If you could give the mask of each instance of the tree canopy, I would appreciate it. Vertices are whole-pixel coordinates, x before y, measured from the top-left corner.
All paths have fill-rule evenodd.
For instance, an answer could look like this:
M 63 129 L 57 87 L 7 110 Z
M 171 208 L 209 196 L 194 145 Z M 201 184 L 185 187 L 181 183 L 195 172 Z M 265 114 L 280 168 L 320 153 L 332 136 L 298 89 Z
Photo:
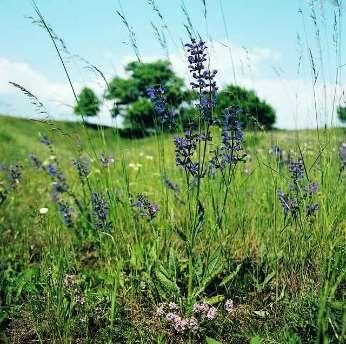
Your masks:
M 190 102 L 193 98 L 193 93 L 186 88 L 184 81 L 175 74 L 171 67 L 170 62 L 159 60 L 154 62 L 148 63 L 131 62 L 126 65 L 125 69 L 129 74 L 128 78 L 115 77 L 109 84 L 108 90 L 106 92 L 106 99 L 115 100 L 117 108 L 112 111 L 114 116 L 121 115 L 124 117 L 124 125 L 136 130 L 144 130 L 153 128 L 155 123 L 154 119 L 155 115 L 154 107 L 148 98 L 147 91 L 148 88 L 156 85 L 161 85 L 165 90 L 167 102 L 172 109 L 177 110 L 185 102 Z
M 340 121 L 344 124 L 346 124 L 346 107 L 339 106 L 337 110 L 337 114 Z
M 161 86 L 164 91 L 165 104 L 172 113 L 177 114 L 175 122 L 177 127 L 184 126 L 188 123 L 198 123 L 199 113 L 198 108 L 194 103 L 197 97 L 197 93 L 187 88 L 183 79 L 176 75 L 168 61 L 159 60 L 149 63 L 141 63 L 137 61 L 128 63 L 125 67 L 128 77 L 124 78 L 116 76 L 109 82 L 105 95 L 106 99 L 114 101 L 114 106 L 110 113 L 114 117 L 122 115 L 124 127 L 139 135 L 149 130 L 154 129 L 158 115 L 155 111 L 155 107 L 148 97 L 148 88 Z M 271 105 L 259 98 L 255 92 L 236 85 L 227 85 L 216 95 L 216 105 L 214 111 L 214 118 L 221 118 L 226 108 L 233 106 L 239 106 L 243 111 L 240 119 L 244 126 L 249 127 L 257 124 L 261 125 L 266 129 L 272 128 L 276 119 L 275 111 Z M 86 87 L 80 93 L 77 104 L 74 110 L 77 115 L 94 116 L 99 112 L 100 101 L 92 90 Z M 346 116 L 346 108 L 339 107 L 338 112 L 341 122 Z
M 84 87 L 79 95 L 77 103 L 74 109 L 75 114 L 81 115 L 84 116 L 96 116 L 98 113 L 100 109 L 100 101 L 92 89 L 85 87 L 85 89 Z
M 272 106 L 267 103 L 259 98 L 254 91 L 245 89 L 245 88 L 235 85 L 228 85 L 219 92 L 217 97 L 216 114 L 217 117 L 221 116 L 224 109 L 231 106 L 235 105 L 240 106 L 243 110 L 243 114 L 241 120 L 245 126 L 250 126 L 252 122 L 257 122 L 262 125 L 267 129 L 273 128 L 272 127 L 275 122 L 276 118 L 275 111 Z

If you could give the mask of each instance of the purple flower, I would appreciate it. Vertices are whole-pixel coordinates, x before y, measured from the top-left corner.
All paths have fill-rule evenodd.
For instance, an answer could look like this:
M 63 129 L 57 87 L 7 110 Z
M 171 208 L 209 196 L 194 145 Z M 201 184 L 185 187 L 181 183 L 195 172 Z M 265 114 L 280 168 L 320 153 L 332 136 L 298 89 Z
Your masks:
M 32 161 L 32 162 L 36 168 L 40 168 L 42 165 L 41 161 L 39 159 L 34 153 L 30 153 L 28 156 L 29 160 Z
M 174 322 L 178 319 L 180 318 L 177 314 L 170 312 L 166 314 L 166 320 L 170 322 Z
M 176 165 L 182 167 L 188 173 L 194 176 L 198 174 L 199 168 L 199 164 L 192 161 L 192 158 L 196 149 L 198 140 L 198 135 L 192 133 L 191 129 L 186 129 L 184 137 L 175 137 L 174 139 L 176 158 Z
M 225 110 L 222 124 L 221 139 L 221 144 L 220 148 L 214 151 L 214 155 L 209 162 L 209 168 L 211 175 L 215 175 L 217 169 L 223 170 L 227 166 L 235 166 L 239 162 L 244 162 L 245 160 L 246 154 L 242 152 L 243 148 L 242 146 L 243 140 L 243 133 L 241 123 L 238 119 L 239 115 L 242 113 L 242 109 L 236 105 Z
M 313 194 L 317 193 L 318 189 L 318 187 L 319 187 L 317 182 L 312 182 L 309 186 L 309 191 L 312 195 Z
M 52 187 L 51 197 L 54 202 L 58 202 L 60 198 L 60 194 L 61 194 L 68 191 L 68 186 L 66 183 L 62 183 L 57 181 L 55 182 L 53 182 Z
M 205 52 L 207 49 L 206 43 L 201 40 L 198 43 L 195 39 L 191 39 L 191 43 L 189 43 L 185 45 L 190 55 L 188 57 L 189 67 L 190 71 L 194 73 L 196 72 L 199 73 L 194 76 L 195 79 L 199 80 L 198 75 L 201 75 L 202 71 L 205 68 L 203 63 L 207 61 L 207 55 Z M 204 80 L 199 81 L 202 83 L 203 81 Z
M 52 164 L 48 164 L 46 167 L 46 170 L 49 175 L 53 177 L 57 177 L 58 173 L 58 167 L 56 165 Z
M 65 193 L 63 192 L 68 192 L 69 188 L 66 182 L 64 173 L 60 171 L 57 165 L 51 163 L 46 166 L 45 167 L 45 171 L 52 177 L 53 181 L 52 188 L 51 197 L 54 202 L 58 202 L 60 199 L 60 194 Z
M 283 209 L 285 214 L 288 214 L 290 210 L 289 201 L 286 195 L 280 190 L 279 190 L 277 194 L 278 194 L 278 197 Z
M 231 107 L 226 109 L 225 111 L 222 130 L 221 137 L 222 135 L 222 145 L 221 150 L 236 152 L 242 150 L 243 134 L 241 123 L 238 119 L 239 115 L 242 113 L 242 109 L 236 105 L 235 107 Z
M 167 321 L 171 323 L 176 331 L 176 332 L 181 333 L 182 333 L 187 330 L 189 325 L 189 321 L 186 319 L 181 318 L 178 314 L 170 312 L 171 313 L 167 313 L 166 318 Z
M 319 204 L 315 203 L 311 204 L 306 208 L 306 214 L 307 216 L 311 216 L 315 215 L 315 213 L 320 209 Z
M 155 217 L 159 210 L 159 208 L 156 204 L 152 203 L 148 205 L 148 212 L 149 216 L 151 219 Z
M 47 146 L 51 146 L 52 143 L 51 142 L 48 138 L 47 136 L 43 135 L 40 137 L 40 142 L 43 144 Z
M 179 333 L 182 333 L 186 331 L 188 327 L 188 320 L 179 318 L 174 322 L 174 326 L 175 330 Z
M 171 181 L 166 177 L 164 179 L 164 183 L 166 187 L 174 191 L 175 194 L 179 194 L 180 193 L 180 189 L 178 185 L 175 183 Z
M 217 73 L 216 69 L 212 71 L 206 68 L 205 63 L 207 60 L 207 55 L 206 53 L 207 47 L 204 41 L 200 40 L 191 39 L 191 43 L 185 45 L 189 54 L 188 59 L 189 65 L 189 69 L 194 80 L 191 84 L 193 89 L 198 89 L 200 101 L 199 106 L 201 113 L 204 119 L 211 122 L 211 117 L 212 111 L 215 106 L 216 102 L 216 94 L 217 88 L 214 79 Z
M 174 121 L 175 115 L 172 111 L 168 110 L 167 105 L 167 101 L 165 93 L 165 89 L 160 85 L 157 85 L 147 88 L 147 94 L 149 97 L 153 105 L 155 111 L 158 115 L 162 123 L 167 123 L 170 125 L 172 125 Z
M 159 210 L 159 207 L 155 204 L 150 202 L 147 197 L 146 197 L 141 193 L 137 195 L 137 199 L 132 205 L 132 206 L 137 208 L 142 216 L 146 217 L 150 220 L 151 220 L 156 217 L 157 214 Z
M 218 164 L 217 159 L 212 158 L 209 162 L 209 170 L 210 176 L 214 178 L 215 176 L 219 165 Z
M 89 175 L 90 171 L 90 161 L 87 159 L 75 159 L 71 161 L 74 167 L 77 171 L 80 178 L 85 178 Z
M 101 164 L 105 167 L 108 167 L 113 164 L 115 160 L 114 159 L 112 156 L 106 156 L 105 154 L 101 154 L 100 159 Z
M 283 149 L 282 151 L 280 147 L 274 145 L 270 150 L 269 152 L 275 157 L 277 162 L 281 163 L 283 160 Z
M 19 164 L 15 164 L 10 166 L 7 171 L 7 176 L 10 186 L 12 189 L 16 189 L 17 185 L 20 181 L 22 178 L 21 168 L 22 168 Z
M 98 230 L 108 230 L 111 226 L 111 222 L 108 222 L 107 220 L 109 212 L 109 207 L 108 203 L 104 197 L 98 193 L 93 191 L 92 196 L 92 207 L 93 217 L 95 221 L 95 228 Z
M 72 227 L 73 223 L 73 218 L 72 218 L 74 210 L 67 205 L 67 204 L 60 202 L 59 205 L 59 211 L 63 219 L 64 224 L 68 227 Z
M 285 215 L 291 214 L 295 219 L 300 211 L 301 214 L 303 212 L 303 208 L 305 205 L 305 213 L 307 217 L 313 216 L 319 209 L 319 205 L 313 201 L 313 196 L 317 193 L 318 189 L 318 183 L 314 182 L 310 183 L 309 184 L 305 177 L 303 160 L 301 159 L 296 162 L 291 160 L 289 164 L 289 170 L 291 177 L 292 182 L 289 186 L 289 190 L 286 194 L 280 190 L 278 192 L 278 197 L 284 211 Z
M 301 160 L 296 161 L 298 162 L 290 161 L 289 166 L 289 170 L 291 174 L 291 176 L 294 182 L 296 182 L 299 180 L 304 178 L 304 168 L 303 161 Z

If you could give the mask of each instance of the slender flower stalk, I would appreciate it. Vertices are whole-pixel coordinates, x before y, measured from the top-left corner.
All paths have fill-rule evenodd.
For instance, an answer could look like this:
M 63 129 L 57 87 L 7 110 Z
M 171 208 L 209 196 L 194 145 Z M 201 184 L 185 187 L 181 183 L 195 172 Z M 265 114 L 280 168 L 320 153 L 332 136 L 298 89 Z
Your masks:
M 132 206 L 138 209 L 141 216 L 148 218 L 148 220 L 152 220 L 156 217 L 159 210 L 159 208 L 156 204 L 149 201 L 147 197 L 142 194 L 138 194 L 137 199 L 135 202 L 133 202 Z
M 170 129 L 174 124 L 174 123 L 176 116 L 174 112 L 172 110 L 168 109 L 168 107 L 165 88 L 160 85 L 157 85 L 147 88 L 147 94 L 149 97 L 153 105 L 155 112 L 158 116 L 159 121 L 163 125 L 167 125 Z
M 199 99 L 198 108 L 200 115 L 198 122 L 198 134 L 194 134 L 191 127 L 185 130 L 185 137 L 175 139 L 176 153 L 176 161 L 177 165 L 183 167 L 185 171 L 188 193 L 188 198 L 190 221 L 187 236 L 188 272 L 188 297 L 192 297 L 193 287 L 193 277 L 194 265 L 193 258 L 196 235 L 199 229 L 203 225 L 204 215 L 204 210 L 200 198 L 201 181 L 205 174 L 205 162 L 208 144 L 212 139 L 210 133 L 210 127 L 213 122 L 213 110 L 215 106 L 216 93 L 217 89 L 215 79 L 217 71 L 211 71 L 206 67 L 207 57 L 207 45 L 201 40 L 191 39 L 191 42 L 185 45 L 189 54 L 188 58 L 189 68 L 193 80 L 191 83 L 192 89 L 198 92 Z M 190 197 L 191 187 L 194 183 L 197 187 L 194 195 L 194 211 L 192 211 L 191 206 L 192 197 Z M 194 182 L 189 181 L 191 176 L 194 178 Z M 196 160 L 192 159 L 196 152 Z
M 58 203 L 59 209 L 59 211 L 62 217 L 64 224 L 68 227 L 72 227 L 73 225 L 73 217 L 74 209 L 70 207 L 65 203 L 64 202 L 60 202 Z
M 77 171 L 80 178 L 85 178 L 89 175 L 90 171 L 90 162 L 89 160 L 84 158 L 85 159 L 76 159 L 72 160 L 72 163 L 74 167 Z
M 283 192 L 282 190 L 278 190 L 277 194 L 286 218 L 290 215 L 296 222 L 301 213 L 302 207 L 305 207 L 305 216 L 309 218 L 316 214 L 319 209 L 319 204 L 313 201 L 313 199 L 318 190 L 318 184 L 315 182 L 309 182 L 307 179 L 305 174 L 304 163 L 302 159 L 295 161 L 291 160 L 289 164 L 289 170 L 291 181 L 288 187 L 288 192 Z
M 216 93 L 217 89 L 215 80 L 214 79 L 217 73 L 216 69 L 212 71 L 206 68 L 205 64 L 207 61 L 207 52 L 206 54 L 207 47 L 204 41 L 200 40 L 192 39 L 191 42 L 185 45 L 189 54 L 188 59 L 189 65 L 189 69 L 194 80 L 191 84 L 192 88 L 198 90 L 199 96 L 199 108 L 203 119 L 206 121 L 211 123 L 212 119 L 212 111 L 215 106 L 216 102 Z
M 93 192 L 92 195 L 92 212 L 95 223 L 95 229 L 98 230 L 109 230 L 111 226 L 111 222 L 108 221 L 109 209 L 109 205 L 105 198 L 97 192 Z

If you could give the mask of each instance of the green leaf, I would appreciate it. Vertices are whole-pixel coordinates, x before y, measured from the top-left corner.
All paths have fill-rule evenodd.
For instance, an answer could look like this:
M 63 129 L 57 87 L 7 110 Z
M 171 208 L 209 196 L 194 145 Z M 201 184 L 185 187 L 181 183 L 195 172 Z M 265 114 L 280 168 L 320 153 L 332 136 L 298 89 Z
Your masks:
M 333 301 L 335 302 L 331 302 L 330 305 L 332 309 L 341 311 L 346 307 L 344 302 L 340 301 Z
M 218 304 L 218 303 L 222 302 L 225 298 L 225 296 L 223 295 L 216 295 L 216 296 L 208 298 L 204 298 L 204 301 L 209 304 L 212 305 Z
M 194 293 L 194 297 L 196 297 L 202 293 L 205 289 L 212 281 L 221 271 L 223 267 L 221 263 L 220 262 L 221 254 L 219 248 L 214 254 L 210 260 L 209 263 L 204 266 L 204 272 L 203 277 L 196 289 Z
M 16 281 L 16 295 L 17 299 L 23 292 L 31 293 L 29 292 L 36 292 L 37 290 L 34 280 L 37 276 L 39 272 L 38 268 L 34 267 L 31 267 L 24 271 L 20 274 Z
M 226 277 L 223 280 L 220 284 L 220 286 L 224 286 L 230 282 L 236 277 L 240 270 L 242 266 L 242 264 L 238 264 L 240 265 L 237 265 L 236 270 L 232 272 Z
M 175 295 L 180 294 L 180 290 L 176 283 L 176 282 L 171 280 L 169 275 L 165 269 L 162 266 L 157 269 L 156 268 L 155 274 L 157 278 L 157 279 L 164 291 L 168 292 L 171 294 Z
M 261 338 L 259 336 L 255 336 L 257 337 L 254 337 L 250 339 L 250 344 L 261 344 L 262 342 Z
M 207 344 L 222 344 L 222 343 L 210 337 L 207 337 L 206 340 Z
M 286 285 L 284 285 L 282 289 L 280 294 L 276 300 L 277 301 L 279 301 L 283 299 L 285 295 L 285 293 Z
M 176 254 L 173 248 L 170 248 L 169 253 L 169 259 L 168 266 L 170 275 L 173 275 L 174 277 L 175 280 L 176 278 L 177 272 L 178 266 L 177 268 L 178 264 Z
M 262 284 L 262 289 L 271 281 L 276 274 L 276 273 L 274 270 L 273 272 L 266 276 L 266 277 L 263 283 Z
M 182 241 L 186 242 L 187 241 L 187 237 L 185 233 L 184 233 L 182 229 L 178 228 L 176 228 L 176 231 L 179 236 L 180 237 Z
M 268 313 L 270 312 L 266 311 L 260 310 L 262 311 L 253 311 L 253 313 L 262 318 L 264 318 L 268 316 L 270 314 Z
M 203 225 L 205 213 L 205 210 L 200 200 L 199 199 L 197 205 L 198 205 L 197 209 L 197 213 L 196 226 L 194 230 L 194 236 L 196 236 L 199 232 L 201 229 Z
M 4 322 L 8 317 L 8 315 L 5 311 L 0 309 L 0 324 Z

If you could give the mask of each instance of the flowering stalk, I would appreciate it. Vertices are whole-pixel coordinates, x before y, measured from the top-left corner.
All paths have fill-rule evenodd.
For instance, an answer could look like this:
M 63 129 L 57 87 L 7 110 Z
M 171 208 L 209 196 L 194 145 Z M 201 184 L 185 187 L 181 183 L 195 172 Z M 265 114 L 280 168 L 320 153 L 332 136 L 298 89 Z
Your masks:
M 29 154 L 29 158 L 37 169 L 41 169 L 50 176 L 53 182 L 51 196 L 52 200 L 58 205 L 60 213 L 64 222 L 68 227 L 72 226 L 74 209 L 61 199 L 64 194 L 68 195 L 73 200 L 81 215 L 85 214 L 84 208 L 82 205 L 76 195 L 72 191 L 66 181 L 65 174 L 61 171 L 59 162 L 55 154 L 52 142 L 47 136 L 42 135 L 40 138 L 40 142 L 48 148 L 52 158 L 52 161 L 46 165 L 42 164 L 38 157 L 34 153 Z M 86 161 L 74 160 L 73 165 L 77 170 L 80 178 L 84 178 L 89 172 L 89 166 Z
M 217 210 L 217 223 L 219 227 L 222 227 L 223 216 L 227 201 L 230 187 L 234 174 L 236 168 L 239 162 L 244 162 L 246 155 L 243 150 L 243 136 L 242 123 L 238 120 L 243 110 L 239 107 L 236 106 L 225 109 L 222 124 L 222 128 L 221 137 L 222 139 L 220 148 L 214 152 L 214 155 L 210 161 L 209 164 L 211 171 L 214 175 L 219 169 L 222 175 L 222 179 L 219 185 L 219 192 L 221 192 L 221 185 L 225 185 L 225 190 L 221 208 Z
M 22 166 L 18 164 L 15 164 L 8 167 L 4 166 L 5 165 L 0 165 L 0 171 L 4 171 L 7 177 L 7 185 L 3 186 L 2 186 L 0 182 L 0 206 L 6 200 L 8 195 L 11 191 L 12 190 L 16 190 L 18 185 L 22 178 Z
M 309 218 L 316 214 L 319 209 L 319 204 L 313 201 L 314 196 L 318 190 L 318 184 L 315 182 L 309 182 L 306 176 L 303 159 L 300 159 L 296 162 L 290 160 L 289 169 L 291 180 L 288 191 L 284 193 L 282 190 L 278 190 L 277 194 L 285 215 L 285 219 L 291 217 L 297 223 L 302 213 L 302 209 L 305 205 L 305 216 Z
M 162 85 L 154 85 L 147 88 L 147 94 L 151 101 L 156 115 L 154 118 L 155 130 L 159 155 L 159 166 L 161 177 L 163 181 L 166 174 L 165 161 L 165 156 L 163 136 L 159 134 L 161 134 L 164 132 L 165 126 L 170 129 L 175 126 L 176 114 L 168 105 L 167 99 L 166 90 Z M 164 183 L 161 183 L 162 191 L 166 197 L 166 202 L 165 213 L 168 217 L 168 195 L 167 191 L 164 187 Z
M 201 182 L 205 175 L 205 163 L 207 148 L 207 143 L 211 140 L 210 127 L 213 122 L 212 114 L 215 103 L 217 87 L 214 79 L 217 71 L 210 71 L 205 65 L 207 58 L 206 52 L 207 48 L 206 44 L 201 40 L 191 39 L 191 42 L 185 45 L 189 54 L 188 58 L 189 68 L 191 75 L 194 80 L 191 84 L 192 88 L 198 91 L 199 98 L 198 109 L 200 113 L 198 127 L 198 134 L 193 134 L 190 127 L 185 133 L 185 137 L 175 141 L 178 150 L 177 159 L 177 164 L 184 167 L 186 176 L 188 191 L 188 203 L 190 207 L 190 176 L 193 176 L 196 183 L 195 201 L 194 204 L 195 207 L 193 215 L 189 207 L 190 219 L 190 225 L 188 229 L 187 242 L 187 252 L 189 261 L 188 268 L 188 298 L 192 298 L 193 288 L 193 276 L 194 272 L 193 257 L 196 236 L 204 221 L 204 209 L 200 199 Z M 196 150 L 197 156 L 197 162 L 192 162 L 192 156 Z M 180 159 L 182 155 L 184 159 Z

